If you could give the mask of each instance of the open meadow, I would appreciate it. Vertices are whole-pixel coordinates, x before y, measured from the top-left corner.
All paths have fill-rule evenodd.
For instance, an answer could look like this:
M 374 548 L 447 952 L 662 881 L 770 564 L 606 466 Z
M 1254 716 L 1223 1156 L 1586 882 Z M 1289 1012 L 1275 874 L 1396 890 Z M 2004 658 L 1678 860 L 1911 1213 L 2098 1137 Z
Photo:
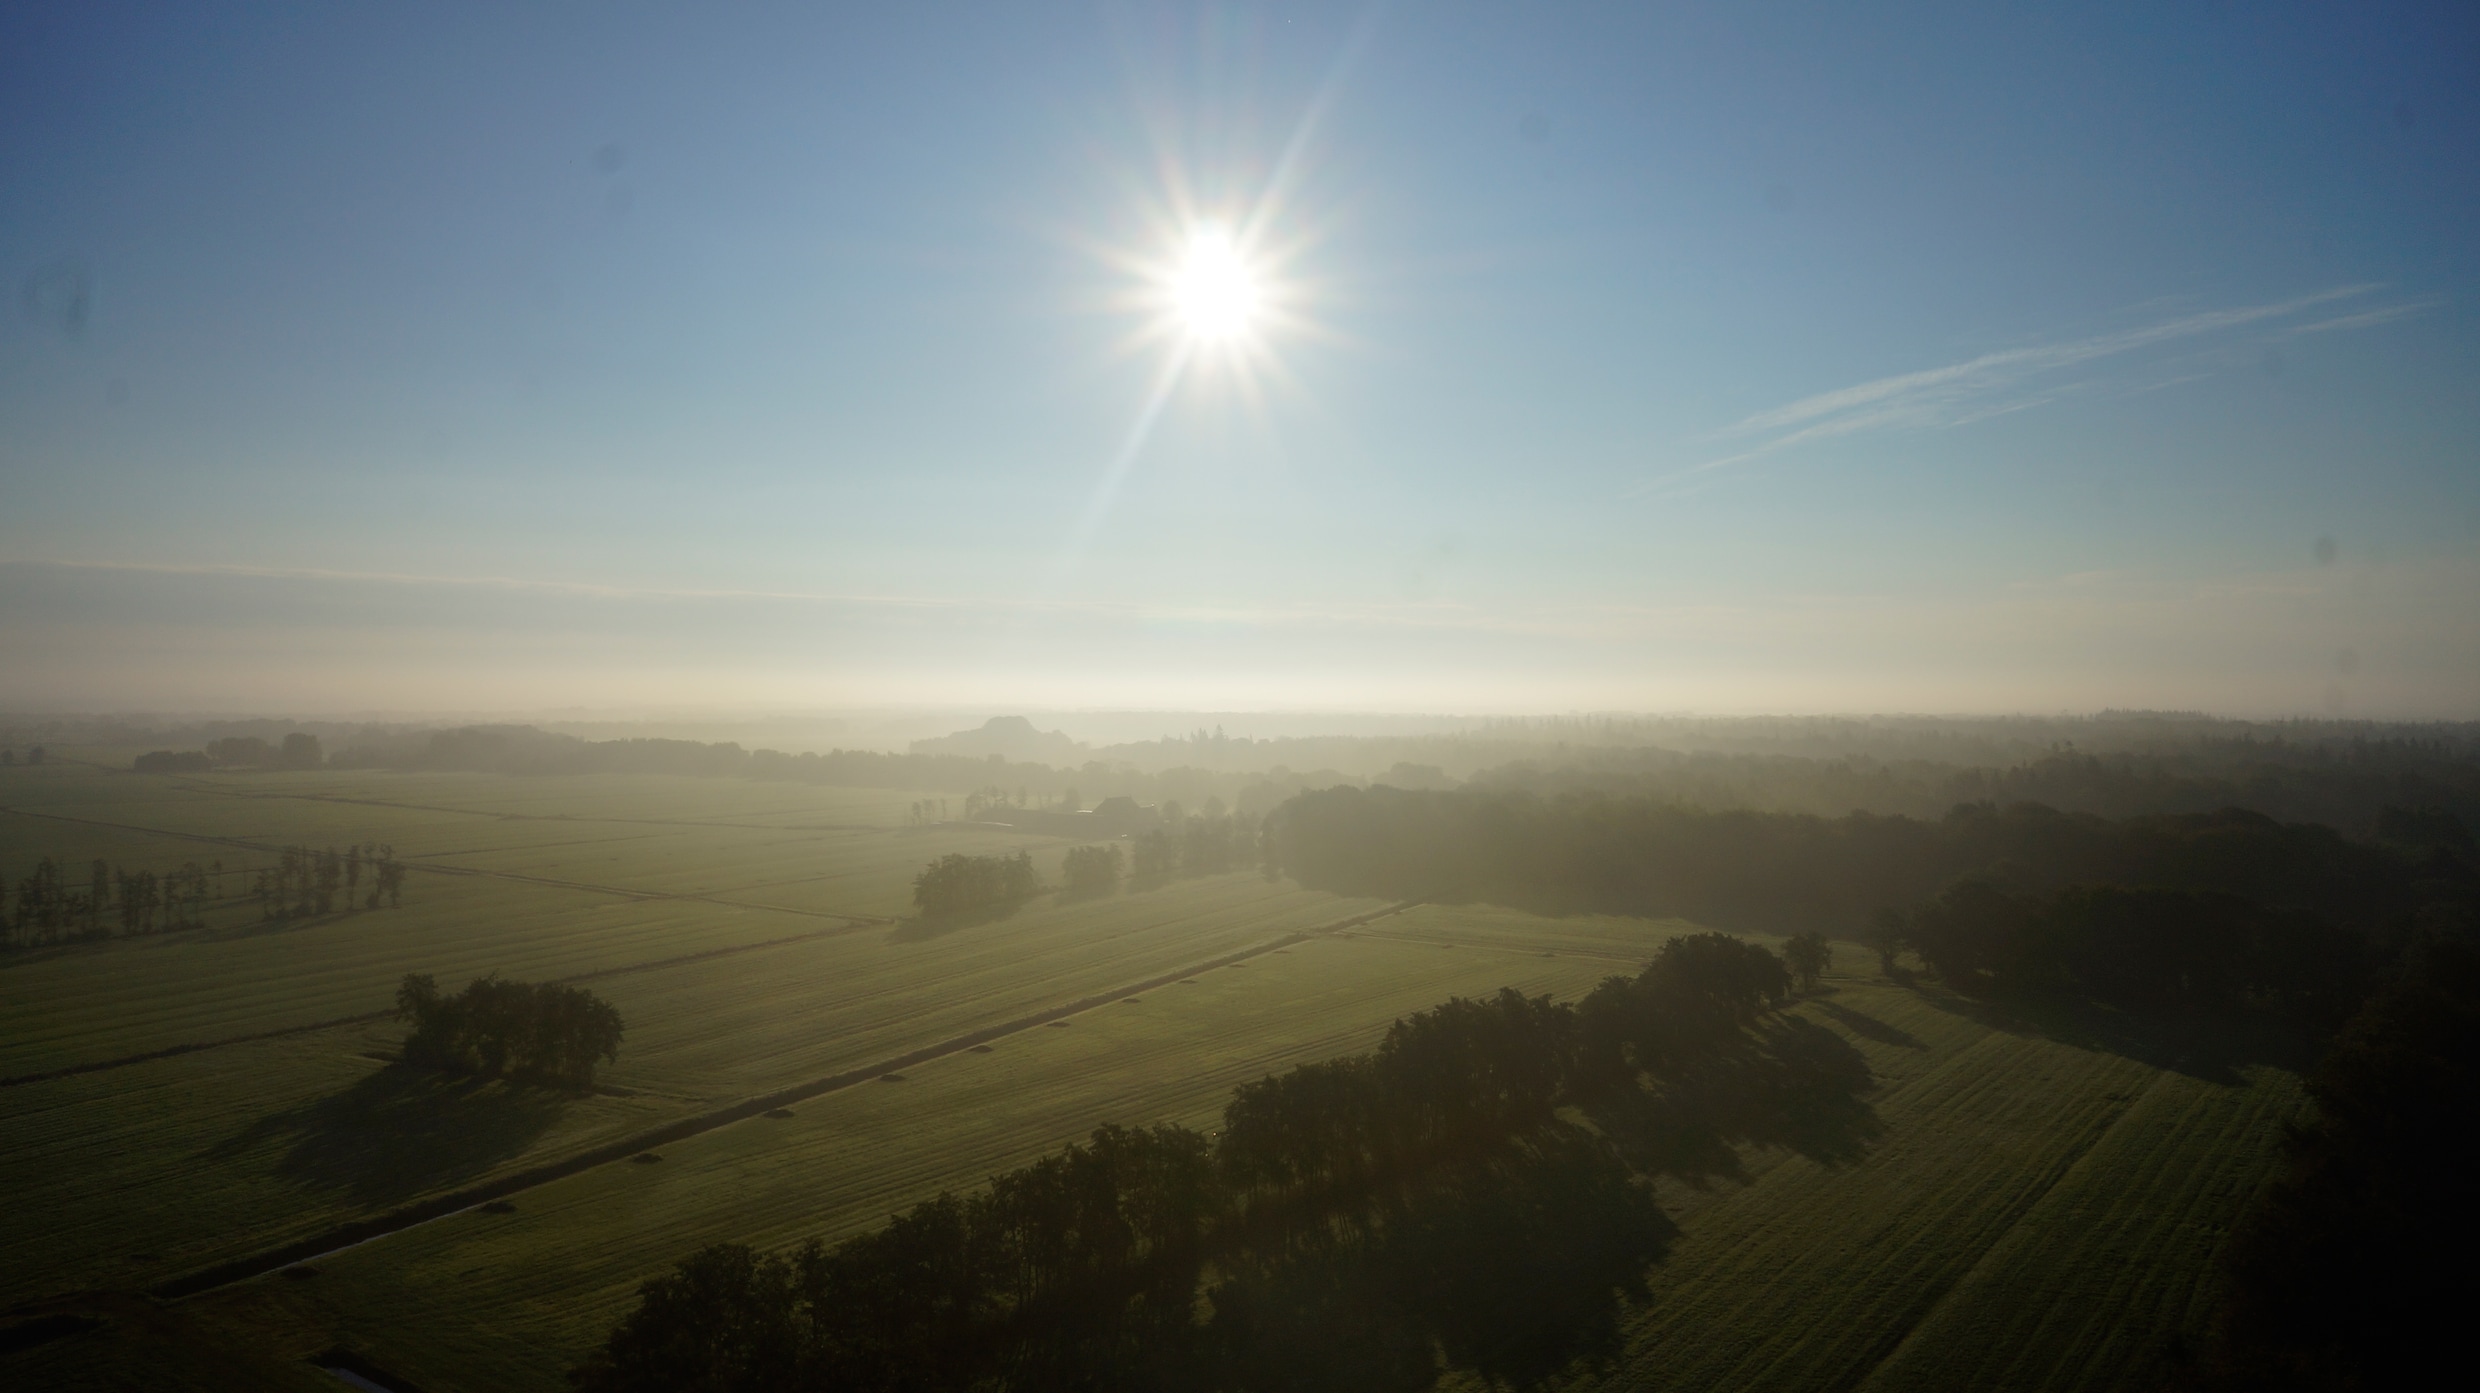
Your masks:
M 207 857 L 257 867 L 279 846 L 384 843 L 410 868 L 402 905 L 269 922 L 235 899 L 184 931 L 13 951 L 0 960 L 0 1183 L 0 1303 L 81 1320 L 0 1355 L 0 1381 L 27 1387 L 117 1387 L 173 1349 L 197 1388 L 296 1385 L 312 1357 L 341 1346 L 427 1392 L 557 1388 L 651 1276 L 707 1242 L 778 1247 L 857 1232 L 940 1190 L 967 1190 L 1107 1123 L 1212 1125 L 1235 1084 L 1370 1047 L 1400 1015 L 1507 986 L 1573 1000 L 1689 924 L 1341 898 L 1242 872 L 1137 885 L 1085 900 L 1046 894 L 1009 916 L 939 926 L 907 918 L 911 875 L 939 854 L 1029 851 L 1053 884 L 1067 842 L 985 825 L 911 826 L 909 794 L 716 779 L 287 773 L 136 777 L 95 765 L 0 769 L 0 872 L 19 877 L 38 856 L 161 868 Z M 1648 1168 L 1679 1233 L 1623 1302 L 1622 1340 L 1561 1376 L 1577 1388 L 2108 1388 L 2128 1386 L 2205 1319 L 2218 1239 L 2273 1168 L 2280 1125 L 2299 1109 L 2294 1056 L 2211 1035 L 2154 1039 L 2097 1021 L 2024 1021 L 1939 990 L 1888 981 L 1848 945 L 1836 973 L 1788 1010 L 1865 1060 L 1868 1087 L 1797 1135 L 1715 1129 L 1708 1149 Z M 404 973 L 582 981 L 621 1009 L 628 1038 L 590 1095 L 445 1079 L 390 1062 L 404 1027 L 385 1014 Z

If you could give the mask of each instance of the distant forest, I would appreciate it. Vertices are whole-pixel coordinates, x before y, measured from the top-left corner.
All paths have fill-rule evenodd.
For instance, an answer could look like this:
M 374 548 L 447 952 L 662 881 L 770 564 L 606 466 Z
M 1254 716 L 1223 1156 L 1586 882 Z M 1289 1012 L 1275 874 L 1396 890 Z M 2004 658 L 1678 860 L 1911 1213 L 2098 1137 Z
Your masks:
M 799 754 L 677 739 L 590 740 L 516 724 L 438 730 L 325 725 L 323 736 L 264 722 L 195 729 L 199 749 L 161 749 L 140 758 L 148 772 L 313 766 L 323 737 L 330 767 L 462 770 L 520 774 L 632 773 L 769 778 L 1050 805 L 1070 794 L 1200 808 L 1209 797 L 1254 820 L 1294 793 L 1346 784 L 1436 791 L 1465 785 L 1545 795 L 1588 791 L 1724 810 L 1939 817 L 1958 803 L 2033 803 L 2116 818 L 2248 808 L 2286 822 L 2321 822 L 2355 836 L 2373 836 L 2387 807 L 2437 809 L 2480 827 L 2480 727 L 2467 723 L 2243 722 L 2172 713 L 2106 713 L 2090 718 L 1770 718 L 1724 719 L 1587 718 L 1492 722 L 1458 733 L 1246 739 L 1211 731 L 1098 749 L 1074 766 L 940 752 L 941 740 L 909 755 L 850 749 Z M 176 732 L 54 722 L 39 726 L 45 737 L 146 746 Z M 1046 758 L 1063 748 L 1058 740 L 1035 741 Z
M 2468 830 L 2451 813 L 2397 810 L 2382 820 L 2391 840 L 2356 842 L 2325 826 L 2283 822 L 2246 810 L 2110 819 L 2031 804 L 1962 804 L 1935 821 L 1857 813 L 1839 817 L 1699 809 L 1650 798 L 1573 794 L 1549 798 L 1504 791 L 1414 792 L 1382 787 L 1327 789 L 1293 799 L 1268 820 L 1264 840 L 1269 867 L 1317 889 L 1401 898 L 1489 899 L 1552 912 L 1585 911 L 1684 917 L 1738 929 L 1792 932 L 1818 927 L 1850 937 L 1873 925 L 1881 911 L 1919 905 L 1964 876 L 1981 876 L 2012 892 L 2045 893 L 2084 883 L 2150 886 L 2222 893 L 2371 930 L 2399 924 L 2429 905 L 2468 908 L 2475 878 Z

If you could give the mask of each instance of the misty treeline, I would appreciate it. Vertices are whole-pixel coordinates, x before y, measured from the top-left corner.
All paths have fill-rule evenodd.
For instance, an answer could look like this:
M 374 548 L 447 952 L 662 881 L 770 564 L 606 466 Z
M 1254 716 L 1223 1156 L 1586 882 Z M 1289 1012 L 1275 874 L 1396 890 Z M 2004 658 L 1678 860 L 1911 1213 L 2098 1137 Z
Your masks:
M 1118 844 L 1099 844 L 1071 848 L 1063 857 L 1062 871 L 1063 889 L 1071 895 L 1086 896 L 1106 893 L 1119 884 L 1125 870 L 1126 858 Z
M 1180 875 L 1209 875 L 1249 866 L 1258 861 L 1255 826 L 1245 817 L 1214 814 L 1181 817 L 1175 807 L 1166 811 L 1165 825 L 1135 836 L 1131 842 L 1131 870 L 1136 879 L 1147 880 Z
M 994 787 L 1046 806 L 1069 792 L 1199 807 L 1210 795 L 1255 818 L 1295 792 L 1350 783 L 1429 789 L 1462 783 L 1546 795 L 1588 791 L 1727 809 L 1936 818 L 1957 802 L 2030 802 L 2117 818 L 2247 807 L 2285 821 L 2315 821 L 2366 837 L 2386 807 L 2438 807 L 2480 826 L 2480 725 L 2320 721 L 2245 722 L 2185 713 L 2108 712 L 2076 718 L 1540 718 L 1492 721 L 1459 731 L 1250 739 L 1211 732 L 1103 747 L 1075 767 L 926 750 L 904 755 L 848 750 L 801 754 L 671 739 L 589 740 L 515 724 L 450 730 L 329 726 L 330 767 L 459 770 L 529 774 L 634 773 L 765 778 L 965 796 Z M 210 728 L 261 731 L 206 740 L 238 766 L 284 763 L 285 741 L 317 737 L 258 721 Z M 100 744 L 145 744 L 170 734 L 94 722 L 45 731 Z M 144 757 L 189 759 L 201 752 L 164 751 Z
M 1616 1352 L 1616 1291 L 1634 1289 L 1673 1231 L 1636 1175 L 1662 1147 L 1644 1104 L 1720 1060 L 1753 1056 L 1752 1031 L 1789 990 L 1785 966 L 1762 948 L 1716 933 L 1675 938 L 1635 977 L 1613 977 L 1572 1005 L 1507 989 L 1487 1000 L 1456 999 L 1396 1021 L 1373 1052 L 1303 1066 L 1235 1089 L 1216 1131 L 1108 1127 L 965 1198 L 945 1193 L 833 1247 L 813 1241 L 786 1255 L 717 1244 L 640 1287 L 639 1304 L 571 1379 L 589 1393 L 671 1390 L 1405 1390 L 1429 1387 L 1448 1364 L 1497 1382 L 1534 1382 L 1577 1358 Z M 1866 1087 L 1855 1056 L 1799 1074 L 1801 1096 Z M 1566 1105 L 1602 1109 L 1613 1125 L 1585 1127 L 1557 1116 Z
M 2287 824 L 2239 809 L 2112 820 L 2030 804 L 1957 806 L 1936 820 L 1856 814 L 1839 817 L 1697 809 L 1649 798 L 1578 794 L 1551 797 L 1487 790 L 1431 792 L 1346 787 L 1303 794 L 1269 816 L 1263 841 L 1270 868 L 1312 887 L 1362 895 L 1492 900 L 1555 912 L 1582 911 L 1681 917 L 1743 929 L 1857 935 L 1885 909 L 1928 902 L 1961 877 L 1980 876 L 2012 894 L 2047 894 L 2075 885 L 2125 885 L 2217 892 L 2367 930 L 2401 923 L 2428 911 L 2466 913 L 2474 880 L 2468 834 L 2450 814 L 2398 813 L 2394 823 L 2412 842 L 2358 843 L 2322 825 Z
M 1020 852 L 1011 856 L 946 854 L 927 865 L 915 876 L 913 897 L 916 907 L 925 917 L 940 918 L 1012 909 L 1043 888 L 1028 853 Z
M 396 996 L 397 1014 L 413 1026 L 402 1045 L 402 1062 L 415 1067 L 488 1078 L 503 1077 L 582 1090 L 591 1087 L 597 1063 L 614 1061 L 625 1030 L 618 1009 L 584 988 L 553 983 L 528 983 L 489 976 L 472 981 L 462 992 L 443 996 L 430 975 L 407 974 Z
M 202 772 L 213 769 L 317 769 L 328 763 L 318 736 L 304 732 L 291 732 L 274 743 L 257 736 L 226 737 L 208 742 L 202 751 L 156 750 L 134 757 L 132 771 L 143 774 L 168 774 Z
M 1128 765 L 1095 761 L 1073 769 L 952 755 L 845 750 L 795 754 L 673 739 L 584 740 L 527 726 L 490 726 L 359 738 L 329 759 L 330 766 L 562 775 L 607 773 L 750 778 L 991 798 L 990 789 L 1006 790 L 1013 801 L 1057 801 L 1072 790 L 1093 798 L 1125 796 L 1147 803 L 1179 802 L 1195 808 L 1217 796 L 1254 816 L 1304 788 L 1348 781 L 1340 772 L 1273 769 L 1237 774 L 1180 768 L 1151 774 Z
M 1125 849 L 1117 842 L 1071 848 L 1062 857 L 1062 890 L 1081 897 L 1110 891 L 1128 874 L 1141 884 L 1183 875 L 1210 875 L 1248 867 L 1257 859 L 1256 830 L 1247 820 L 1229 815 L 1182 816 L 1174 806 L 1156 827 L 1130 837 Z M 1027 852 L 1007 856 L 948 853 L 928 864 L 914 877 L 914 903 L 923 915 L 934 918 L 1002 911 L 1014 908 L 1045 889 Z
M 2435 807 L 2480 824 L 2480 752 L 2472 739 L 2399 737 L 2294 745 L 2278 741 L 2199 739 L 2184 747 L 2101 753 L 2055 748 L 2000 767 L 1854 756 L 1820 758 L 1779 754 L 1688 752 L 1658 748 L 1579 750 L 1531 756 L 1476 772 L 1470 782 L 1485 788 L 1549 795 L 1582 792 L 1638 796 L 1711 808 L 1789 811 L 1834 815 L 1855 810 L 1933 818 L 1960 802 L 2033 803 L 2116 818 L 2245 807 L 2282 820 L 2318 822 L 2361 835 L 2374 834 L 2387 807 Z

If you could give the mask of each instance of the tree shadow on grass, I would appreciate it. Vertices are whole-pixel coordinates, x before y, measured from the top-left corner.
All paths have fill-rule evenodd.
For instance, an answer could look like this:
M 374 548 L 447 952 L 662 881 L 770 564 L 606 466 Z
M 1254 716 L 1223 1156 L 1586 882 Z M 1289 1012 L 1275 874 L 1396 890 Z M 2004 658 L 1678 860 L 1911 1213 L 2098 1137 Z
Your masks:
M 2314 1029 L 2268 1012 L 2204 1008 L 2133 1012 L 2081 1001 L 2037 998 L 2001 999 L 1923 982 L 1914 992 L 1926 1005 L 2008 1034 L 2041 1037 L 2076 1048 L 2117 1055 L 2162 1070 L 2225 1086 L 2242 1086 L 2248 1066 L 2267 1065 L 2302 1074 L 2312 1069 L 2320 1051 Z
M 1580 1366 L 1608 1368 L 1622 1351 L 1627 1299 L 1644 1297 L 1644 1272 L 1664 1258 L 1679 1230 L 1608 1145 L 1583 1128 L 1557 1123 L 1504 1154 L 1443 1165 L 1344 1216 L 1223 1262 L 1202 1349 L 1224 1386 L 1244 1390 L 1323 1390 L 1407 1393 L 1432 1387 L 1448 1370 L 1467 1372 L 1492 1386 L 1533 1386 Z
M 241 921 L 182 930 L 176 942 L 187 944 L 214 944 L 301 932 L 336 924 L 358 914 L 378 912 L 352 909 L 271 918 L 253 917 Z
M 1585 1111 L 1632 1166 L 1647 1173 L 1674 1176 L 1700 1188 L 1716 1178 L 1745 1181 L 1742 1146 L 1786 1148 L 1822 1165 L 1839 1166 L 1857 1161 L 1885 1128 L 1863 1096 L 1875 1081 L 1864 1057 L 1832 1030 L 1798 1017 L 1776 1017 L 1748 1030 L 1735 1045 L 1659 1082 L 1594 1102 Z
M 551 1127 L 573 1097 L 563 1092 L 508 1082 L 447 1075 L 395 1063 L 372 1074 L 342 1092 L 267 1116 L 205 1152 L 205 1160 L 228 1160 L 273 1144 L 283 1147 L 274 1172 L 317 1189 L 344 1193 L 360 1204 L 382 1208 L 477 1176 L 520 1154 Z
M 885 941 L 894 944 L 925 942 L 963 930 L 993 923 L 1014 916 L 1018 905 L 1009 904 L 965 912 L 939 915 L 919 915 L 902 921 L 887 936 Z
M 1812 997 L 1803 1003 L 1817 1009 L 1854 1034 L 1874 1042 L 1912 1049 L 1925 1049 L 1926 1045 L 1915 1036 L 1885 1022 L 1834 1002 Z

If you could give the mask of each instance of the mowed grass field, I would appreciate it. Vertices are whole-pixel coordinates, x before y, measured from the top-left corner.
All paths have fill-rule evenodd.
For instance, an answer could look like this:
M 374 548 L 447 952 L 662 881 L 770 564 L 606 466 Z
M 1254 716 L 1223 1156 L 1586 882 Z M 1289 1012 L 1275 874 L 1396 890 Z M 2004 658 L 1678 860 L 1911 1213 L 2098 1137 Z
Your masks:
M 0 1068 L 13 1075 L 99 1063 L 189 1043 L 213 1047 L 0 1089 L 0 1179 L 19 1200 L 0 1212 L 0 1303 L 84 1288 L 141 1288 L 681 1119 L 1381 908 L 1239 875 L 1183 880 L 1072 905 L 1045 898 L 1006 918 L 937 932 L 894 919 L 914 870 L 942 852 L 1029 849 L 1054 862 L 1064 844 L 990 828 L 907 829 L 903 796 L 721 781 L 450 779 L 319 774 L 160 781 L 68 765 L 12 773 L 1 866 L 68 854 L 192 857 L 199 835 L 250 843 L 388 841 L 414 866 L 403 907 L 269 925 L 250 918 L 180 933 L 16 952 L 0 959 Z M 386 1010 L 400 976 L 431 971 L 452 988 L 475 976 L 584 978 L 622 1010 L 629 1036 L 594 1097 L 444 1081 L 384 1066 L 403 1028 L 387 1020 L 218 1044 L 218 1040 Z M 766 888 L 827 879 L 851 887 L 839 910 L 772 907 Z M 583 880 L 581 856 L 629 848 Z M 62 851 L 59 828 L 89 839 Z
M 220 1387 L 215 1359 L 264 1359 L 271 1387 L 339 1343 L 434 1392 L 561 1388 L 561 1374 L 629 1307 L 635 1285 L 703 1243 L 835 1239 L 941 1190 L 965 1190 L 1107 1122 L 1209 1125 L 1235 1083 L 1368 1046 L 1402 1013 L 1506 985 L 1568 998 L 1639 964 L 1682 925 L 1428 905 L 1354 924 L 1383 907 L 1235 875 L 1180 881 L 937 933 L 896 922 L 913 869 L 943 851 L 1033 849 L 1049 874 L 1064 844 L 991 829 L 906 829 L 908 795 L 692 780 L 545 780 L 328 774 L 149 782 L 90 770 L 52 779 L 48 802 L 0 783 L 0 806 L 162 831 L 303 841 L 390 840 L 417 865 L 404 908 L 267 932 L 244 925 L 0 962 L 8 1050 L 71 1062 L 375 1008 L 403 970 L 592 978 L 630 1021 L 622 1059 L 591 1099 L 406 1080 L 378 1062 L 400 1029 L 385 1023 L 298 1034 L 0 1091 L 1 1176 L 25 1202 L 0 1215 L 9 1302 L 79 1287 L 130 1288 L 757 1094 L 831 1075 L 1212 959 L 1247 958 L 942 1057 L 661 1147 L 657 1164 L 607 1164 L 516 1194 L 513 1214 L 463 1212 L 315 1259 L 315 1278 L 258 1277 L 175 1303 L 178 1330 L 78 1334 L 0 1358 L 0 1384 L 117 1388 L 164 1350 L 200 1344 L 199 1387 Z M 1792 1012 L 1844 1038 L 1874 1072 L 1867 1145 L 1834 1164 L 1744 1145 L 1737 1176 L 1654 1182 L 1682 1231 L 1629 1309 L 1619 1362 L 1573 1373 L 1575 1388 L 2105 1388 L 2137 1386 L 2169 1343 L 2202 1327 L 2219 1239 L 2275 1165 L 2280 1127 L 2301 1105 L 2295 1075 L 2238 1051 L 2122 1037 L 2076 1043 L 1935 989 L 1885 982 L 1847 945 L 1843 970 Z M 21 813 L 0 868 L 22 869 Z M 389 833 L 314 832 L 359 817 Z M 207 985 L 243 1004 L 177 1000 Z

